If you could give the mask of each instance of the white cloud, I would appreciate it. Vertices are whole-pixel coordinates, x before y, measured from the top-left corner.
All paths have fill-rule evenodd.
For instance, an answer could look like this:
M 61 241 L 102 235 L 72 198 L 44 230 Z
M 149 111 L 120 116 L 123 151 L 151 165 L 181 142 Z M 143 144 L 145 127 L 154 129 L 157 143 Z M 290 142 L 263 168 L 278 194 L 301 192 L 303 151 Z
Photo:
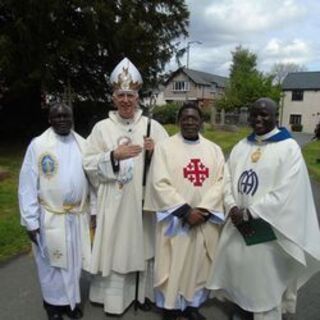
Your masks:
M 275 62 L 288 63 L 293 63 L 301 65 L 304 65 L 314 57 L 313 49 L 308 43 L 301 39 L 283 40 L 275 38 L 271 38 L 267 44 L 264 50 L 261 51 L 261 55 L 263 60 L 262 65 L 265 68 L 270 68 Z
M 258 68 L 262 71 L 268 72 L 274 63 L 281 62 L 291 62 L 304 65 L 310 70 L 320 70 L 320 44 L 317 37 L 320 32 L 320 21 L 318 17 L 320 10 L 320 2 L 316 0 L 187 0 L 190 12 L 190 37 L 186 41 L 201 41 L 203 45 L 193 44 L 190 50 L 190 68 L 222 75 L 228 76 L 232 57 L 231 53 L 239 44 L 258 55 Z M 177 64 L 171 64 L 171 70 L 176 68 Z M 186 65 L 186 55 L 181 62 Z

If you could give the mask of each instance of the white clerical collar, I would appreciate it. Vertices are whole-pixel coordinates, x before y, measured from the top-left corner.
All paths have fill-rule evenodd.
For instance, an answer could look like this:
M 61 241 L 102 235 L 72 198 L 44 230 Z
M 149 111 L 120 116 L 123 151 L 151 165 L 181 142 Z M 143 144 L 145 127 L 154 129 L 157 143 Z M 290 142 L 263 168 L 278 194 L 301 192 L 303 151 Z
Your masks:
M 141 116 L 142 112 L 139 108 L 138 110 L 135 111 L 134 116 L 133 118 L 124 118 L 119 115 L 118 111 L 115 112 L 117 118 L 120 123 L 127 125 L 131 125 L 136 122 L 137 119 Z
M 276 134 L 280 132 L 280 131 L 276 126 L 274 129 L 267 133 L 263 135 L 257 135 L 256 133 L 255 138 L 255 140 L 259 142 L 265 141 L 266 140 L 270 138 Z
M 180 134 L 180 135 L 184 143 L 192 145 L 200 143 L 200 135 L 198 135 L 198 139 L 196 140 L 189 140 L 183 137 L 181 133 Z
M 62 142 L 66 142 L 64 143 L 71 141 L 73 137 L 72 132 L 71 134 L 71 130 L 70 133 L 67 135 L 60 135 L 56 133 L 55 134 L 57 139 Z

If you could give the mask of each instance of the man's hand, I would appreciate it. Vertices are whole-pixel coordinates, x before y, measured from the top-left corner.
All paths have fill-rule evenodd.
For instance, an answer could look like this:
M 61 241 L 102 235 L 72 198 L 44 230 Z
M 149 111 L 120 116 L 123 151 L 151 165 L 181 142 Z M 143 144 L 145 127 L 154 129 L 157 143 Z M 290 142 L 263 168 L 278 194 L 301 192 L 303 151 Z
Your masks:
M 37 234 L 39 234 L 40 230 L 41 229 L 35 229 L 37 230 L 27 231 L 27 233 L 29 238 L 34 244 L 38 245 L 37 240 Z
M 120 145 L 114 150 L 113 155 L 115 160 L 122 160 L 130 158 L 135 157 L 141 153 L 142 152 L 142 148 L 140 145 L 136 145 L 130 144 L 132 145 L 126 144 L 122 144 L 124 145 Z
M 193 209 L 191 209 L 189 214 L 188 215 L 186 219 L 187 223 L 192 227 L 197 226 L 205 222 L 206 220 L 205 216 L 203 214 L 199 209 L 195 208 Z
M 233 206 L 229 212 L 229 215 L 233 224 L 236 226 L 243 222 L 243 211 L 242 211 L 236 206 Z
M 154 140 L 150 137 L 144 137 L 144 149 L 150 152 L 152 152 L 154 149 Z

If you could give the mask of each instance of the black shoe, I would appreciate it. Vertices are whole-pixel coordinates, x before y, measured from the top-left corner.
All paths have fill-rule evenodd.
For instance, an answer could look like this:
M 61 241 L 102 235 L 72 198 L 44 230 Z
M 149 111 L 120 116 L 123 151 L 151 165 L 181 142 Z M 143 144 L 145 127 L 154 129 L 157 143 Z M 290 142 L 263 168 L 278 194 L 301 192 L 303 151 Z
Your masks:
M 63 318 L 61 314 L 59 313 L 47 313 L 48 317 L 48 320 L 63 320 Z
M 62 311 L 63 311 L 62 309 L 63 307 L 50 304 L 45 301 L 43 301 L 43 305 L 47 313 L 48 319 L 49 320 L 63 320 Z
M 169 310 L 163 309 L 163 313 L 162 320 L 177 320 L 182 314 L 182 312 L 178 310 Z
M 231 317 L 231 320 L 253 320 L 254 318 L 254 316 L 252 312 L 248 312 L 248 311 L 241 310 L 240 312 L 238 311 L 234 312 Z
M 81 319 L 83 317 L 83 313 L 80 308 L 76 306 L 75 309 L 71 310 L 71 308 L 69 307 L 66 308 L 65 313 L 70 319 Z
M 146 312 L 151 310 L 153 306 L 153 303 L 147 298 L 146 298 L 144 303 L 143 304 L 139 302 L 136 302 L 137 304 L 136 310 L 137 308 L 139 309 Z
M 183 311 L 182 316 L 189 320 L 206 320 L 206 317 L 205 317 L 200 313 L 198 308 L 194 307 L 188 307 Z

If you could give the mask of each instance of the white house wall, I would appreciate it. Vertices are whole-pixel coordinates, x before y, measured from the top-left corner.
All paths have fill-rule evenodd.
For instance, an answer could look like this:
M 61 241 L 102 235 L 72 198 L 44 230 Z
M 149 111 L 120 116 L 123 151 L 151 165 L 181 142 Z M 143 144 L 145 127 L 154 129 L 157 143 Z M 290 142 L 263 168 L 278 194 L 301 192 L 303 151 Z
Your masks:
M 303 97 L 303 101 L 292 101 L 292 91 L 285 91 L 284 93 L 283 108 L 282 125 L 286 127 L 291 130 L 290 119 L 290 115 L 294 114 L 301 115 L 301 123 L 303 126 L 303 132 L 308 133 L 313 133 L 317 123 L 320 121 L 320 91 L 316 91 L 314 90 L 310 91 L 304 90 Z M 280 117 L 281 120 L 281 114 Z

